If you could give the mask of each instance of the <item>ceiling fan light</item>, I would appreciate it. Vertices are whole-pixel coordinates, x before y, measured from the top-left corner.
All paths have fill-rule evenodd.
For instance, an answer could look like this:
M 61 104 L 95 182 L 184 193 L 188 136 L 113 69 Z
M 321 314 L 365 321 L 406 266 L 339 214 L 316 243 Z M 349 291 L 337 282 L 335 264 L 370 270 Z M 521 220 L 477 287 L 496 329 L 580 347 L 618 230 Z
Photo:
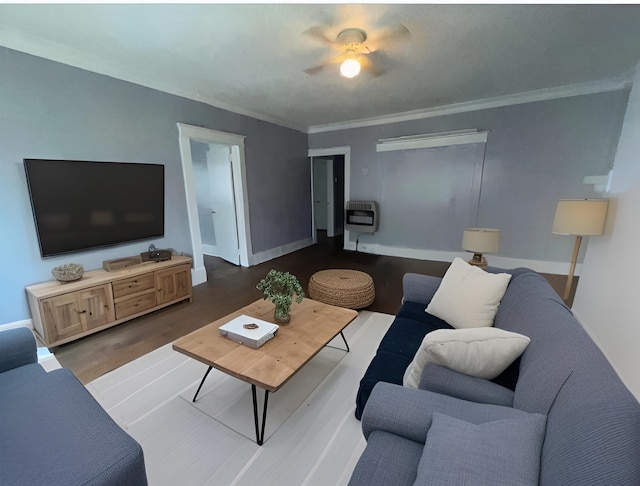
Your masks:
M 356 76 L 360 73 L 361 67 L 359 62 L 355 59 L 348 59 L 343 61 L 340 67 L 340 71 L 341 75 L 348 78 L 352 78 Z

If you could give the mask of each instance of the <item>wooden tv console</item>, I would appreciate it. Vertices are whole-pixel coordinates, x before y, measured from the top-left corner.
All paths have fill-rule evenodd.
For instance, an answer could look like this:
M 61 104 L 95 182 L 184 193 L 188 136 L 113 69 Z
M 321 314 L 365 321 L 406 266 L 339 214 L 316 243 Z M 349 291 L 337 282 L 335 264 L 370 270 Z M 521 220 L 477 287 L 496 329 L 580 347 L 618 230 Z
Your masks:
M 191 266 L 192 259 L 182 256 L 173 256 L 170 260 L 158 262 L 147 262 L 115 271 L 99 269 L 86 272 L 81 280 L 65 283 L 50 281 L 28 286 L 26 290 L 35 331 L 47 347 L 53 347 L 113 326 L 184 300 L 192 301 Z

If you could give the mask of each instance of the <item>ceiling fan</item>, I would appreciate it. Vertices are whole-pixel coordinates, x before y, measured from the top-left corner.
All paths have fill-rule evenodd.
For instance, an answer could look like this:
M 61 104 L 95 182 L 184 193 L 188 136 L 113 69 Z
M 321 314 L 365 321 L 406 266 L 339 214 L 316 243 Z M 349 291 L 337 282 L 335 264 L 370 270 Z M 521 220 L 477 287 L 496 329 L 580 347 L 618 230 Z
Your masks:
M 343 77 L 352 78 L 356 76 L 363 70 L 374 76 L 378 76 L 384 73 L 388 64 L 388 57 L 381 48 L 386 44 L 390 46 L 392 42 L 410 37 L 410 32 L 403 24 L 397 24 L 396 26 L 386 29 L 372 39 L 368 36 L 367 32 L 358 28 L 347 28 L 341 31 L 334 40 L 330 39 L 324 31 L 325 27 L 312 27 L 303 33 L 330 46 L 339 51 L 338 55 L 332 55 L 324 59 L 321 64 L 304 70 L 307 74 L 312 75 L 318 74 L 331 65 L 340 64 L 339 72 Z M 368 45 L 374 45 L 378 48 L 370 49 Z

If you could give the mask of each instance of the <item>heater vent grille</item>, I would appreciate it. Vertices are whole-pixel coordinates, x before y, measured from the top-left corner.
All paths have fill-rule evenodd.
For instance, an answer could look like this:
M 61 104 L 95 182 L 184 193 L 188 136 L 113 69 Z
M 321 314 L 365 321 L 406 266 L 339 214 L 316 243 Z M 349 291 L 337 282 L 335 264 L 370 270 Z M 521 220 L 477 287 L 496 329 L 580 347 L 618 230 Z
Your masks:
M 350 201 L 347 204 L 347 209 L 350 210 L 361 210 L 370 211 L 374 210 L 375 206 L 375 202 Z

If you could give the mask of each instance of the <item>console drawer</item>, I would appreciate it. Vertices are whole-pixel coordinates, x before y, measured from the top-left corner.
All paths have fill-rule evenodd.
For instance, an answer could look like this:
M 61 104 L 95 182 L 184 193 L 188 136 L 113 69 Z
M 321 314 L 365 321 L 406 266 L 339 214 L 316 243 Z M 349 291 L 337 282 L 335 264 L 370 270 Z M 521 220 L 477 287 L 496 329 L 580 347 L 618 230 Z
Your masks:
M 156 299 L 155 292 L 152 288 L 149 292 L 130 299 L 123 300 L 115 304 L 115 309 L 116 319 L 121 319 L 138 313 L 156 306 Z
M 118 281 L 112 283 L 114 298 L 116 299 L 147 290 L 154 289 L 155 282 L 153 273 L 142 275 Z

